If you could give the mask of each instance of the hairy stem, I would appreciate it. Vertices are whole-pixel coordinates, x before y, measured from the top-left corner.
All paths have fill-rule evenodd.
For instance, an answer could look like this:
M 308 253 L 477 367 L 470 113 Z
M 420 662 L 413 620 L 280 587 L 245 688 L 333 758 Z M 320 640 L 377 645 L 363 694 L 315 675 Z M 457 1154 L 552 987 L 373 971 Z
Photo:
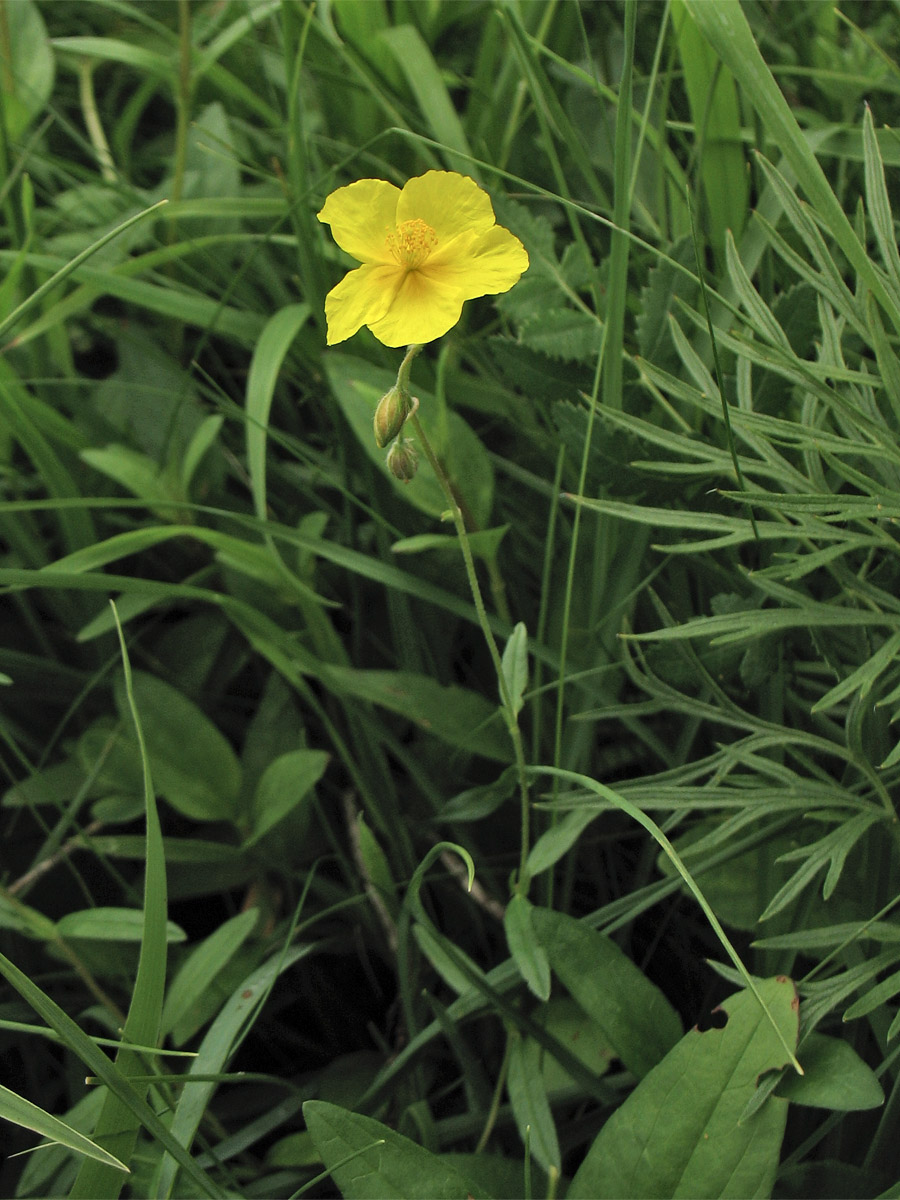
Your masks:
M 448 502 L 450 514 L 455 526 L 463 555 L 467 576 L 479 623 L 489 650 L 497 677 L 501 701 L 506 718 L 508 732 L 513 743 L 520 793 L 521 815 L 521 836 L 519 869 L 514 891 L 526 895 L 528 890 L 527 859 L 530 847 L 530 803 L 523 744 L 516 710 L 504 675 L 501 656 L 489 622 L 462 511 L 454 493 L 451 483 L 420 422 L 417 412 L 413 411 L 408 420 L 415 432 Z M 420 346 L 410 346 L 398 373 L 397 386 L 408 390 L 410 365 Z

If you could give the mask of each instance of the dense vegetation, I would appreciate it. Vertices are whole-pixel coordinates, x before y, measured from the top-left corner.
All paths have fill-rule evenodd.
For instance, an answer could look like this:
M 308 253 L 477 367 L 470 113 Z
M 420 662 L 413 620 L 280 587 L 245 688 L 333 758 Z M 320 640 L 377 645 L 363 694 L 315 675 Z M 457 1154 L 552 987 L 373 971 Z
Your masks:
M 0 1186 L 13 1196 L 900 1196 L 900 824 L 900 541 L 900 263 L 895 232 L 900 26 L 892 3 L 486 0 L 0 0 L 0 724 L 4 778 L 0 823 L 0 1112 L 7 1151 L 56 1143 L 5 1162 Z M 472 177 L 531 260 L 511 291 L 466 302 L 460 322 L 411 361 L 411 385 L 432 446 L 411 482 L 394 477 L 373 437 L 372 416 L 404 358 L 365 330 L 327 349 L 324 297 L 352 264 L 316 217 L 330 192 L 360 178 L 403 183 L 434 168 Z

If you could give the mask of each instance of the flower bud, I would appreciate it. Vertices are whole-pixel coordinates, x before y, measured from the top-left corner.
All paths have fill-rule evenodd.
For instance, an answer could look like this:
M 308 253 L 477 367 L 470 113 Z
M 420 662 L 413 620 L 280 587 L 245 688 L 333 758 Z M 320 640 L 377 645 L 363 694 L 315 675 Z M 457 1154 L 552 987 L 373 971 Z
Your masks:
M 402 482 L 407 483 L 413 479 L 416 473 L 418 465 L 418 456 L 411 439 L 403 438 L 396 441 L 389 451 L 387 458 L 388 468 L 395 477 Z
M 412 402 L 408 393 L 394 385 L 379 401 L 374 417 L 375 440 L 378 447 L 382 449 L 398 435 L 412 408 Z

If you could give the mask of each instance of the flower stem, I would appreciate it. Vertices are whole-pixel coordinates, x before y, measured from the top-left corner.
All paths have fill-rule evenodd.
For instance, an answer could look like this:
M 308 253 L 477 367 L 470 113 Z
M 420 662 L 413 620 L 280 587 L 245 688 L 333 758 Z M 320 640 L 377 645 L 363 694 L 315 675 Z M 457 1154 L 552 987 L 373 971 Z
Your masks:
M 504 675 L 501 657 L 489 622 L 461 509 L 455 497 L 450 481 L 421 424 L 417 412 L 413 411 L 408 420 L 415 430 L 422 447 L 448 502 L 462 551 L 469 584 L 479 622 L 493 662 L 508 731 L 513 744 L 519 784 L 521 808 L 521 837 L 519 869 L 514 892 L 528 895 L 527 859 L 530 847 L 530 806 L 526 766 L 522 738 L 516 710 Z M 408 387 L 409 367 L 420 347 L 411 345 L 398 373 L 398 387 Z

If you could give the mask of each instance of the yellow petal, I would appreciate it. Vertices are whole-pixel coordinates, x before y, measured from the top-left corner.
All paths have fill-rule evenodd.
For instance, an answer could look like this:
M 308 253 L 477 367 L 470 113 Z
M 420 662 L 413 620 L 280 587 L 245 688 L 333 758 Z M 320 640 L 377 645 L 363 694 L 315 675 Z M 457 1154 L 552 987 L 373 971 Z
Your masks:
M 486 232 L 495 224 L 495 218 L 489 196 L 470 178 L 454 172 L 430 171 L 423 175 L 409 180 L 402 190 L 397 205 L 397 222 L 420 218 L 436 232 L 439 245 L 467 231 L 478 233 Z
M 327 321 L 327 344 L 333 345 L 346 340 L 358 331 L 361 326 L 380 321 L 388 311 L 403 281 L 404 271 L 395 264 L 389 265 L 364 265 L 348 273 L 327 295 L 325 301 L 325 310 Z
M 333 238 L 341 248 L 362 263 L 389 263 L 394 261 L 387 247 L 386 236 L 395 229 L 397 206 L 401 194 L 398 188 L 386 181 L 366 179 L 343 187 L 330 194 L 318 216 L 319 221 L 330 224 Z
M 438 275 L 444 283 L 453 287 L 466 299 L 509 291 L 529 265 L 528 255 L 520 241 L 504 227 L 496 226 L 473 238 L 465 237 L 438 249 L 420 269 L 421 274 Z
M 420 271 L 408 271 L 387 312 L 380 320 L 368 323 L 372 333 L 386 345 L 394 347 L 427 343 L 440 337 L 456 324 L 460 318 L 464 297 L 457 288 L 437 276 L 427 276 Z

